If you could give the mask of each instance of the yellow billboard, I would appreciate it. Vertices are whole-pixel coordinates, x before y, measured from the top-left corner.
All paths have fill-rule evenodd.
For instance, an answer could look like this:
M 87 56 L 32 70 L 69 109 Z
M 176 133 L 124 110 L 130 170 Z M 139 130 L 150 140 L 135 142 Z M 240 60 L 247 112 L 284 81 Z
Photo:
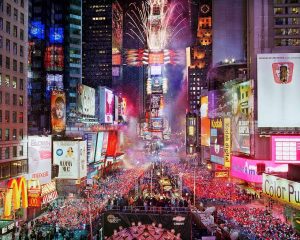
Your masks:
M 224 166 L 228 168 L 230 167 L 231 157 L 231 122 L 230 118 L 224 118 Z

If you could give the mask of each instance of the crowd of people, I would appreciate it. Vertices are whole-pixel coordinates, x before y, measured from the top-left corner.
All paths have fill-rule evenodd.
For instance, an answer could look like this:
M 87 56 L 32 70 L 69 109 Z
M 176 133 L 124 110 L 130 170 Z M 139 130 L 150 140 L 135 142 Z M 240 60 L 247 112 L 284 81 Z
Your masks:
M 283 239 L 296 240 L 300 239 L 300 236 L 294 231 L 290 225 L 275 217 L 266 210 L 259 208 L 252 208 L 237 206 L 225 206 L 218 208 L 218 216 L 226 222 L 222 225 L 230 230 L 238 228 L 242 229 L 243 234 L 246 234 L 250 239 L 261 240 L 281 240 Z

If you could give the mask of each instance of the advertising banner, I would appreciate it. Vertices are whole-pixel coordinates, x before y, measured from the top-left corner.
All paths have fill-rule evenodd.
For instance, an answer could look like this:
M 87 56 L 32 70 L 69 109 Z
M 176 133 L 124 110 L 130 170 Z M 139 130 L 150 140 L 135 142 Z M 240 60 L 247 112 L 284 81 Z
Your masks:
M 99 106 L 99 120 L 101 124 L 112 124 L 114 119 L 113 120 L 115 107 L 114 102 L 114 96 L 113 91 L 105 87 L 100 87 L 98 88 L 99 92 L 99 101 L 100 99 Z
M 64 29 L 60 27 L 50 27 L 49 40 L 50 43 L 63 43 L 64 37 Z
M 224 118 L 224 166 L 228 168 L 230 167 L 231 161 L 231 122 L 230 118 Z
M 231 90 L 232 94 L 231 96 L 232 98 L 232 118 L 231 116 L 232 122 L 232 152 L 239 152 L 247 154 L 250 154 L 251 141 L 250 141 L 253 116 L 254 101 L 253 98 L 253 90 L 251 84 L 251 80 L 246 82 L 240 83 L 233 86 Z
M 221 118 L 213 118 L 215 119 L 211 119 L 211 126 L 210 135 L 211 133 L 210 142 L 211 140 L 210 145 L 211 163 L 212 162 L 219 164 L 224 165 L 224 126 L 223 119 Z
M 58 194 L 56 190 L 56 185 L 55 181 L 52 181 L 49 183 L 41 186 L 41 191 L 42 205 L 48 204 L 49 203 L 56 199 L 58 196 Z
M 277 172 L 287 172 L 288 170 L 288 165 L 286 164 L 277 164 L 272 161 L 260 160 L 253 160 L 245 158 L 240 157 L 232 156 L 231 176 L 240 179 L 250 182 L 255 183 L 262 183 L 262 173 L 264 172 L 268 173 Z
M 208 110 L 208 117 L 210 118 L 227 117 L 231 115 L 231 91 L 227 89 L 223 89 L 221 90 L 217 90 L 209 91 L 208 94 L 208 103 L 209 101 Z
M 161 95 L 154 95 L 154 93 L 151 97 L 151 109 L 159 109 L 160 107 L 161 99 Z
M 204 146 L 210 146 L 210 120 L 208 117 L 208 96 L 203 96 L 205 97 L 201 97 L 201 105 L 200 109 L 201 115 L 200 113 L 201 119 L 200 117 L 201 125 L 201 145 Z
M 64 65 L 64 54 L 63 47 L 54 45 L 52 46 L 46 47 L 44 59 L 44 63 L 46 71 L 63 71 Z
M 32 21 L 31 23 L 31 27 L 29 31 L 30 34 L 32 39 L 44 39 L 45 37 L 45 25 L 40 21 Z
M 95 89 L 82 84 L 80 84 L 78 85 L 77 103 L 78 112 L 84 115 L 95 116 Z
M 153 131 L 162 131 L 163 129 L 163 119 L 161 118 L 150 118 L 150 129 Z
M 103 141 L 103 137 L 104 133 L 102 132 L 98 132 L 97 135 L 96 151 L 95 154 L 95 162 L 99 162 L 101 161 L 102 149 Z
M 84 136 L 85 141 L 86 139 L 87 145 L 87 160 L 88 164 L 91 163 L 93 163 L 95 161 L 96 147 L 97 137 L 97 133 L 93 132 L 91 133 L 85 133 Z
M 38 179 L 41 184 L 45 184 L 50 182 L 51 180 L 51 169 L 52 147 L 51 136 L 28 136 L 28 180 L 33 179 Z
M 87 168 L 86 157 L 86 141 L 53 141 L 53 154 L 54 164 L 59 164 L 59 173 L 58 178 L 67 179 L 78 179 L 86 175 Z
M 158 76 L 162 75 L 162 65 L 153 65 L 151 66 L 150 67 L 150 72 L 151 76 Z
M 292 128 L 296 127 L 300 127 L 300 108 L 296 106 L 300 99 L 299 91 L 300 87 L 300 53 L 275 53 L 273 54 L 257 54 L 257 67 L 258 111 L 258 127 L 288 127 Z
M 153 93 L 157 93 L 162 94 L 163 92 L 163 81 L 162 77 L 152 77 L 151 80 L 151 92 Z
M 102 152 L 102 157 L 103 155 L 105 156 L 107 151 L 108 143 L 108 138 L 109 132 L 105 132 L 103 133 L 103 137 Z
M 119 119 L 119 98 L 116 94 L 115 97 L 114 101 L 115 99 L 114 105 L 115 103 L 114 108 L 114 118 L 115 124 L 117 124 Z
M 276 200 L 280 200 L 293 205 L 300 207 L 300 183 L 287 180 L 276 176 L 265 174 L 263 174 L 263 176 L 262 189 L 263 193 Z
M 117 131 L 109 131 L 108 142 L 107 151 L 106 156 L 110 156 L 114 157 L 116 154 L 118 139 L 118 135 Z
M 29 180 L 27 186 L 28 187 L 27 191 L 28 201 L 28 207 L 40 207 L 41 205 L 41 189 L 40 184 L 38 180 Z
M 51 123 L 52 133 L 55 134 L 64 134 L 66 127 L 66 99 L 65 94 L 63 91 L 53 90 L 51 93 Z
M 281 136 L 275 135 L 271 137 L 272 151 L 272 160 L 278 163 L 300 163 L 300 136 L 291 136 L 285 135 L 287 136 Z
M 47 83 L 46 90 L 49 91 L 57 89 L 58 90 L 62 90 L 63 88 L 63 75 L 61 74 L 46 74 L 46 79 Z

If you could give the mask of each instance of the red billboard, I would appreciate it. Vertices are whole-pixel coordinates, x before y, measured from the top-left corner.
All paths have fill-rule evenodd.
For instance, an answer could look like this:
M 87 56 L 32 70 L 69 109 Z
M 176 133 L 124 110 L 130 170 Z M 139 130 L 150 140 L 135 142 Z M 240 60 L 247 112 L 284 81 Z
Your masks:
M 45 52 L 44 63 L 47 72 L 48 71 L 62 71 L 64 67 L 64 56 L 63 47 L 59 46 L 50 46 L 48 47 L 47 47 Z

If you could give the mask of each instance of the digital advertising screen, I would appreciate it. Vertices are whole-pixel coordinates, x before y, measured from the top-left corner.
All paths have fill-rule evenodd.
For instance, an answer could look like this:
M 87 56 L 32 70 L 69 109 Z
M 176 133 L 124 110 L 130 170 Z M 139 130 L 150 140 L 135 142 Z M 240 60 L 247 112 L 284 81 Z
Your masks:
M 208 107 L 208 117 L 210 118 L 214 118 L 230 116 L 231 114 L 231 91 L 229 90 L 221 89 L 219 90 L 213 90 L 208 92 L 208 100 L 209 104 Z
M 63 91 L 53 90 L 51 93 L 51 125 L 52 133 L 55 134 L 64 134 L 66 127 L 66 99 L 65 94 Z
M 299 88 L 300 90 L 300 53 L 275 53 L 271 54 L 257 54 L 257 83 L 258 105 L 258 127 L 275 128 L 283 128 L 281 127 L 291 128 L 300 127 L 300 109 L 298 106 L 300 99 Z
M 45 25 L 40 21 L 32 21 L 31 24 L 30 30 L 29 32 L 31 36 L 31 38 L 40 39 L 44 39 L 45 37 Z
M 161 77 L 152 77 L 151 80 L 151 92 L 154 93 L 158 93 L 162 94 L 163 92 L 163 78 Z
M 157 64 L 164 64 L 164 53 L 162 52 L 150 52 L 148 57 L 149 57 L 148 63 L 150 64 L 148 65 Z
M 50 28 L 49 39 L 50 43 L 63 43 L 64 37 L 64 29 L 60 27 L 52 27 Z
M 102 158 L 101 155 L 102 157 L 102 153 L 103 139 L 104 133 L 102 132 L 98 132 L 97 135 L 96 149 L 95 156 L 95 162 L 100 162 Z
M 151 76 L 163 75 L 162 74 L 162 65 L 153 65 L 151 66 L 150 67 L 150 72 Z
M 64 67 L 64 56 L 63 47 L 59 46 L 55 46 L 51 45 L 53 46 L 46 47 L 44 59 L 44 63 L 46 71 L 62 71 Z
M 46 74 L 46 78 L 47 84 L 46 89 L 47 91 L 56 90 L 63 90 L 64 87 L 63 82 L 63 75 L 61 74 Z
M 82 84 L 79 84 L 77 90 L 77 102 L 78 112 L 84 115 L 93 116 L 95 116 L 95 89 Z
M 105 156 L 107 152 L 108 142 L 108 138 L 109 132 L 103 132 L 103 137 L 102 152 L 102 157 L 104 154 Z
M 201 132 L 201 145 L 204 146 L 210 146 L 210 120 L 208 117 L 208 96 L 202 96 L 200 100 L 201 105 L 200 106 L 200 110 Z
M 150 118 L 150 127 L 152 130 L 153 131 L 162 131 L 163 129 L 163 119 L 161 118 Z
M 116 94 L 114 97 L 115 97 L 114 102 L 115 106 L 114 107 L 114 119 L 115 123 L 118 123 L 119 117 L 119 98 Z
M 271 137 L 272 151 L 272 160 L 278 163 L 300 163 L 300 136 L 292 136 L 286 135 L 284 136 L 274 135 Z
M 93 163 L 95 160 L 96 149 L 97 145 L 96 146 L 97 140 L 97 133 L 91 132 L 93 133 L 86 133 L 84 134 L 84 138 L 87 143 L 87 160 L 88 164 Z
M 224 165 L 224 126 L 223 119 L 221 118 L 213 118 L 215 119 L 211 119 L 211 123 L 210 124 L 211 128 L 210 133 L 210 146 L 211 162 L 218 163 L 216 164 Z
M 156 95 L 152 94 L 151 97 L 151 101 L 150 99 L 151 103 L 151 109 L 159 109 L 161 104 L 161 95 Z
M 99 108 L 99 119 L 100 123 L 110 123 L 112 124 L 114 120 L 114 113 L 115 109 L 114 96 L 113 91 L 105 87 L 100 87 L 98 88 L 99 94 L 99 101 L 100 99 Z
M 81 160 L 80 157 L 81 152 L 80 141 L 54 141 L 53 144 L 53 160 L 55 165 L 56 163 L 59 167 L 59 173 L 58 178 L 67 179 L 79 179 L 80 177 Z
M 117 131 L 109 131 L 108 140 L 107 149 L 107 151 L 106 155 L 108 156 L 112 156 L 113 158 L 116 154 L 118 139 L 118 135 Z
M 120 67 L 118 66 L 113 66 L 112 69 L 112 76 L 115 77 L 119 77 L 120 75 Z
M 251 86 L 251 81 L 240 83 L 233 86 L 231 90 L 232 104 L 232 114 L 231 118 L 232 130 L 232 151 L 247 154 L 251 154 L 251 134 L 252 130 L 254 101 L 253 96 L 253 90 Z
M 39 180 L 40 184 L 46 184 L 50 182 L 51 182 L 51 171 L 52 165 L 51 161 L 52 157 L 52 145 L 51 136 L 28 136 L 28 180 L 32 179 L 36 179 Z
M 87 176 L 87 142 L 85 141 L 79 141 L 79 178 L 82 178 Z

